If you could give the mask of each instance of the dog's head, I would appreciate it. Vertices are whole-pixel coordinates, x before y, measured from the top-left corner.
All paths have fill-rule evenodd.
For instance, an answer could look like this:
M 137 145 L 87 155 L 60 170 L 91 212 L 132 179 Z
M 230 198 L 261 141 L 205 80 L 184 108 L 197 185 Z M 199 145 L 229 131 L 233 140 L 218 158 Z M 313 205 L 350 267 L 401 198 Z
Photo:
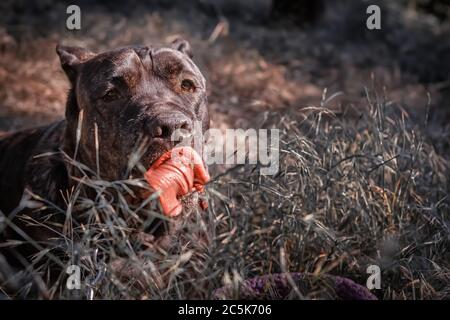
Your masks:
M 66 109 L 67 131 L 65 144 L 69 146 L 69 150 L 74 150 L 79 115 L 81 111 L 83 115 L 77 159 L 92 169 L 96 168 L 98 150 L 100 177 L 108 180 L 123 179 L 129 172 L 130 156 L 141 155 L 140 162 L 147 169 L 162 153 L 173 148 L 177 141 L 172 141 L 173 133 L 177 130 L 190 134 L 196 121 L 202 124 L 202 131 L 208 130 L 209 124 L 204 77 L 192 60 L 192 55 L 189 43 L 183 40 L 176 40 L 168 47 L 157 48 L 136 46 L 122 48 L 97 54 L 83 48 L 75 47 L 58 46 L 57 50 L 62 66 L 70 81 L 72 88 L 70 92 Z

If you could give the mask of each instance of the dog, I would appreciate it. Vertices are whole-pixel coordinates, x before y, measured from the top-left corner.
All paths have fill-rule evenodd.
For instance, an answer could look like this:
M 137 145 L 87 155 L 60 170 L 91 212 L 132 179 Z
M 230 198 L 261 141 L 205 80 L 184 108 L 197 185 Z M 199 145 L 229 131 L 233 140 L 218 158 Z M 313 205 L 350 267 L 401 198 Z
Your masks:
M 165 152 L 172 149 L 178 142 L 171 139 L 172 134 L 179 129 L 191 132 L 195 122 L 201 122 L 203 132 L 209 128 L 209 119 L 205 78 L 194 62 L 190 44 L 186 40 L 178 39 L 168 46 L 159 47 L 145 46 L 129 46 L 97 54 L 84 48 L 58 45 L 56 51 L 59 56 L 62 68 L 71 84 L 65 111 L 65 119 L 47 126 L 4 135 L 0 137 L 0 210 L 3 216 L 0 220 L 0 229 L 2 240 L 32 240 L 38 243 L 44 243 L 52 237 L 57 237 L 59 231 L 41 225 L 33 227 L 23 222 L 19 217 L 28 216 L 32 218 L 45 217 L 46 211 L 31 212 L 25 208 L 17 210 L 26 191 L 64 210 L 67 206 L 64 197 L 77 182 L 75 178 L 82 174 L 65 160 L 64 155 L 72 158 L 97 172 L 102 180 L 113 181 L 143 174 L 129 167 L 130 157 L 139 145 L 145 142 L 145 148 L 141 155 L 140 162 L 146 169 Z M 34 249 L 23 245 L 14 247 L 15 252 L 21 251 L 21 256 L 29 256 Z M 5 225 L 5 217 L 14 222 L 15 228 Z M 52 223 L 44 218 L 45 223 Z

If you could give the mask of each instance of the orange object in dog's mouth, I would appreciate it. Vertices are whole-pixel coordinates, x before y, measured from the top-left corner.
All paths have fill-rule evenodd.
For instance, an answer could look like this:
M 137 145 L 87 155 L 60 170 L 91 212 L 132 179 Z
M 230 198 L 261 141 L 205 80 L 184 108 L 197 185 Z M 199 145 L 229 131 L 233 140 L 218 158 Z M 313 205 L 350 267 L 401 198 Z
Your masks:
M 203 163 L 201 156 L 191 147 L 177 147 L 163 154 L 150 168 L 145 174 L 145 178 L 151 187 L 156 191 L 160 191 L 160 196 L 159 198 L 161 206 L 165 215 L 172 217 L 178 216 L 182 211 L 182 205 L 179 199 L 188 194 L 195 191 L 200 192 L 204 192 L 204 185 L 211 179 Z M 207 207 L 206 202 L 199 202 L 204 210 Z

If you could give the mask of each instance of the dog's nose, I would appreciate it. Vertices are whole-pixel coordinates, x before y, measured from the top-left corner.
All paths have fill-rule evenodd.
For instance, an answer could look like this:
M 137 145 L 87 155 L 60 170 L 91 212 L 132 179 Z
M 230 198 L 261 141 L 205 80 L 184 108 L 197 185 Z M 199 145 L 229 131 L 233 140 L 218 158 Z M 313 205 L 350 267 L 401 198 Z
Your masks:
M 149 134 L 154 138 L 159 138 L 168 140 L 172 140 L 175 142 L 179 142 L 186 136 L 190 135 L 192 132 L 192 121 L 186 116 L 182 114 L 169 114 L 165 115 L 161 115 L 156 117 L 147 123 L 147 129 Z

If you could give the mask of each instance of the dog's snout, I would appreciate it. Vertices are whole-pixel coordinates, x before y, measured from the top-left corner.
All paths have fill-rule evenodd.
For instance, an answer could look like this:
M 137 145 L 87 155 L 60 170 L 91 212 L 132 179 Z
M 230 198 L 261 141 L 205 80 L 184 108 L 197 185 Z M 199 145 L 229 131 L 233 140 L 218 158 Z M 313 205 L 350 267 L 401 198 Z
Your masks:
M 185 136 L 191 134 L 192 130 L 192 121 L 186 116 L 182 114 L 167 114 L 169 115 L 158 116 L 152 120 L 147 123 L 147 129 L 149 134 L 154 138 L 159 138 L 167 140 L 172 140 L 175 142 L 181 141 Z

